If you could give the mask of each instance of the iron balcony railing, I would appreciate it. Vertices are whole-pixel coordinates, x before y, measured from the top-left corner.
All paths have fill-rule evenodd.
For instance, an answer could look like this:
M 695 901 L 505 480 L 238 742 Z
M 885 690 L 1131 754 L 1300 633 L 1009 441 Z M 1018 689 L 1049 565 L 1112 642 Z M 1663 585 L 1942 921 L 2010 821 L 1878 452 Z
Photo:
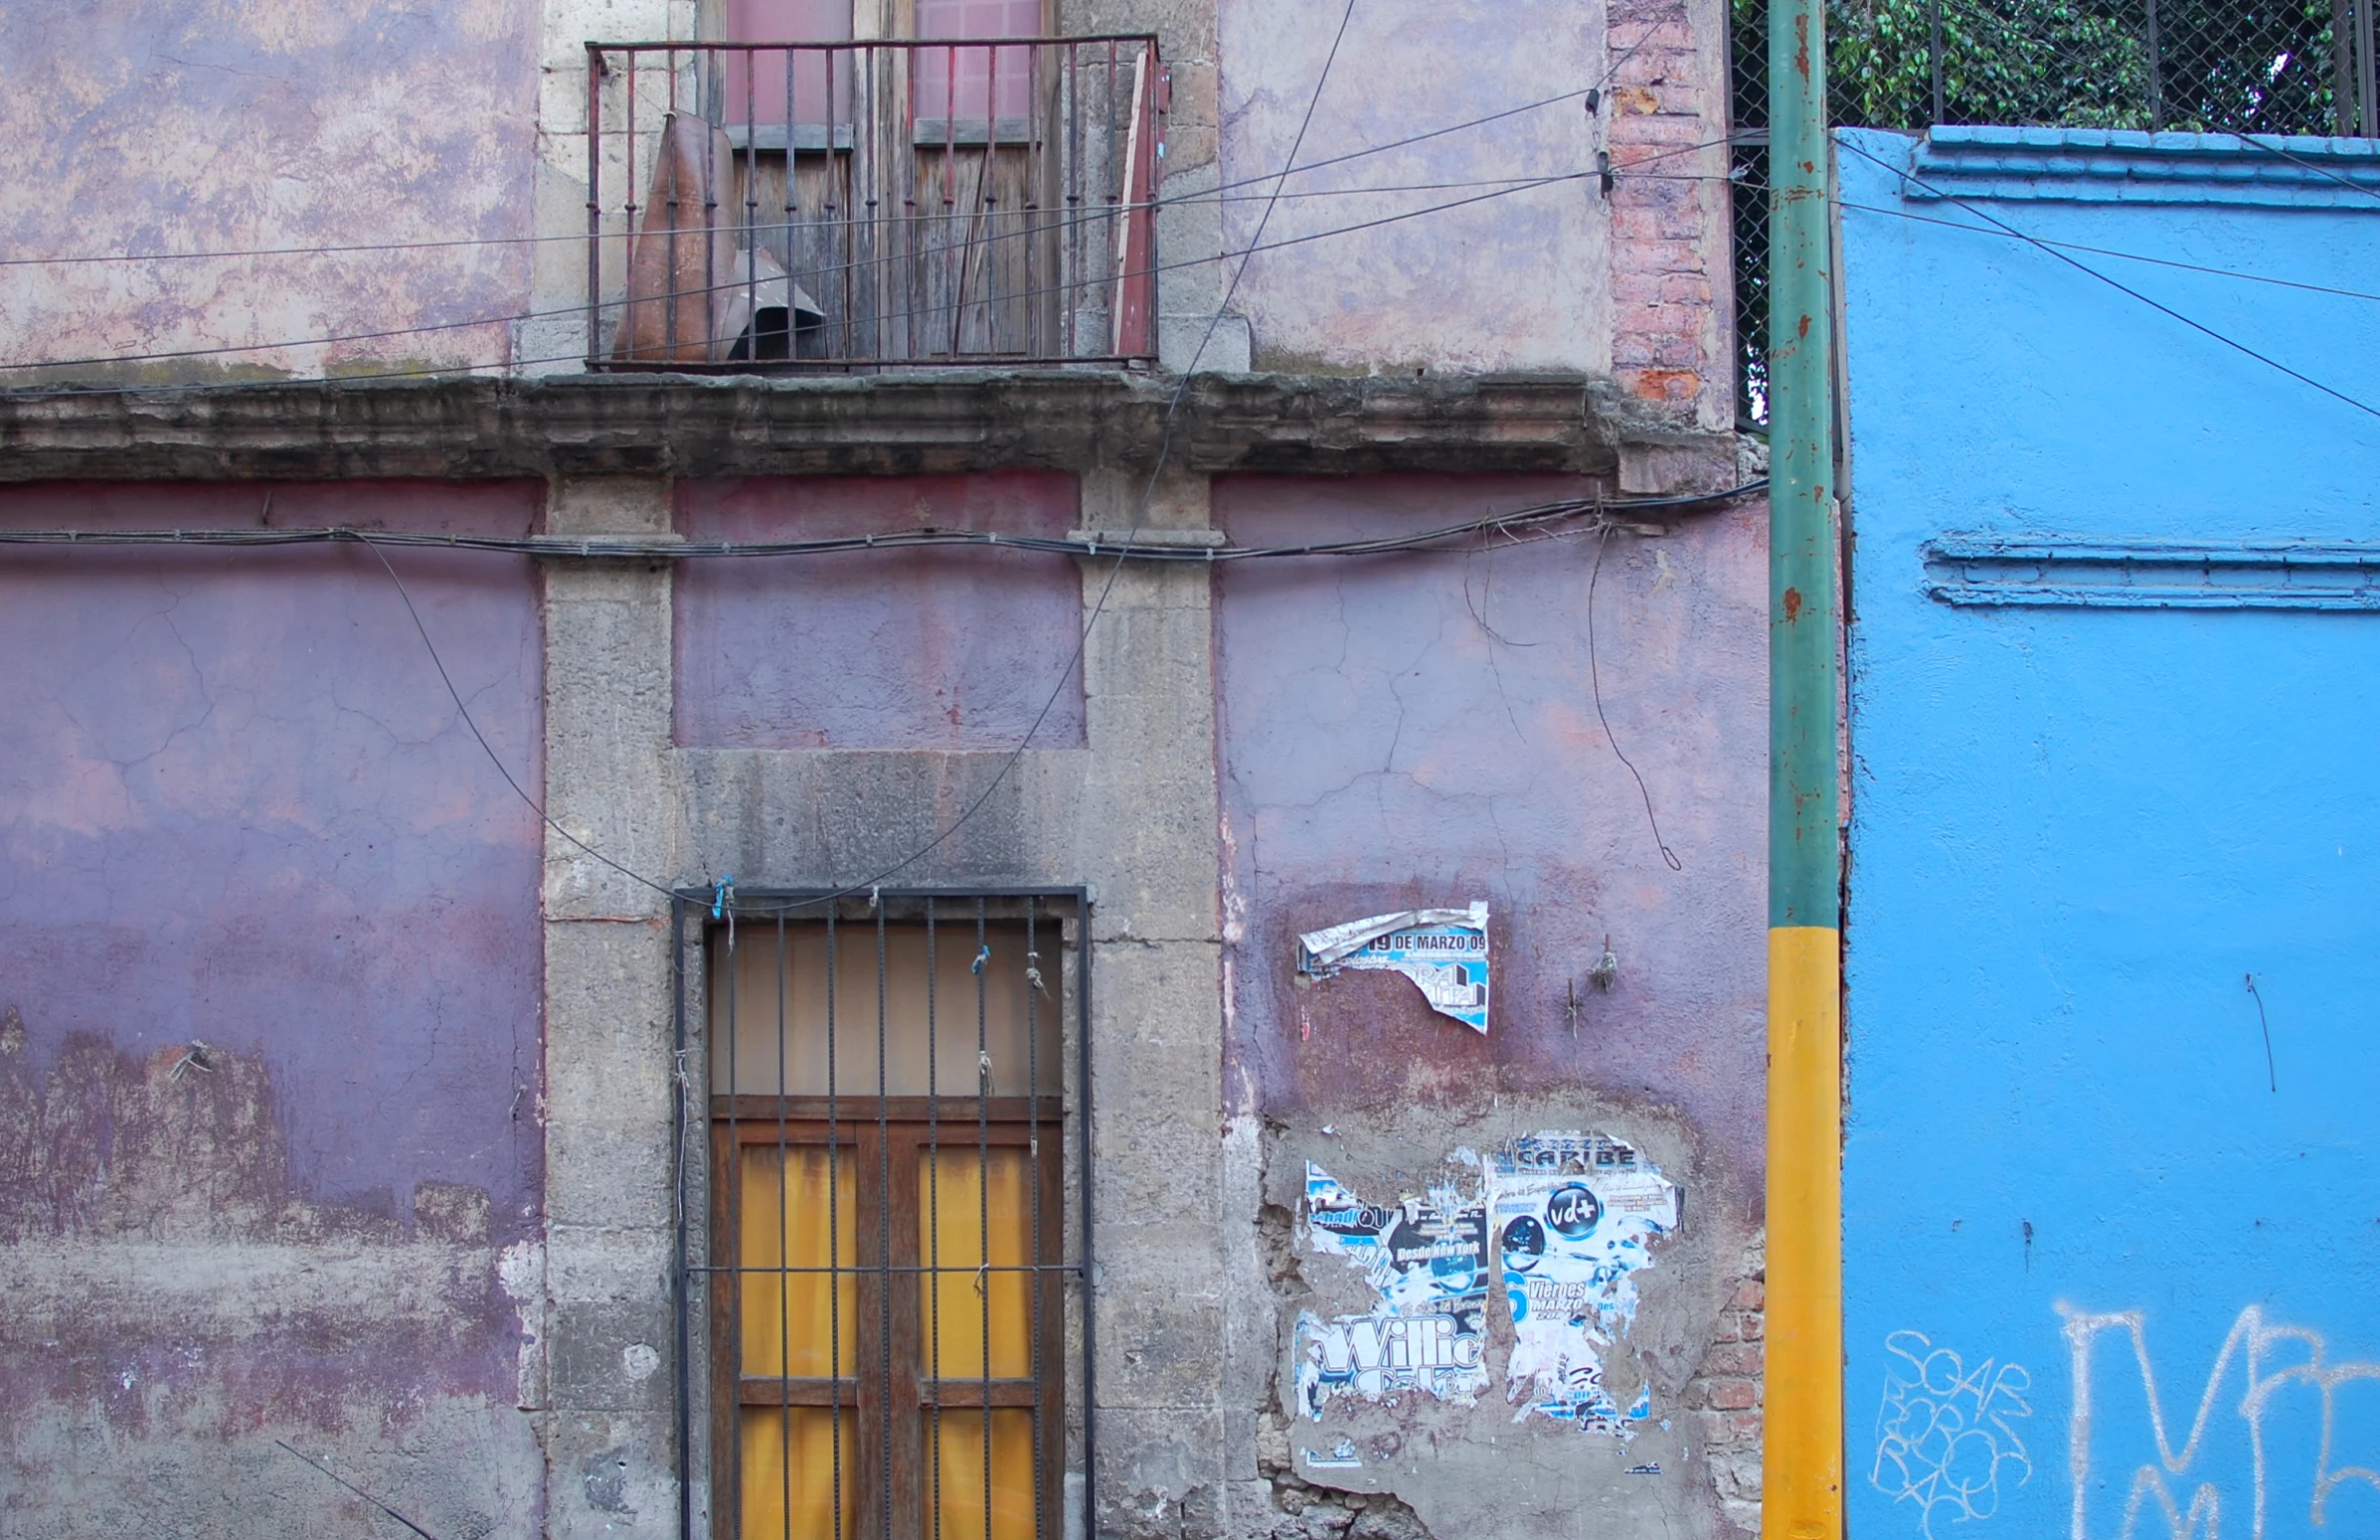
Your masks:
M 595 369 L 735 372 L 983 364 L 1123 363 L 1155 355 L 1155 197 L 1167 80 L 1152 36 L 1078 38 L 779 43 L 590 43 L 587 100 L 589 367 Z

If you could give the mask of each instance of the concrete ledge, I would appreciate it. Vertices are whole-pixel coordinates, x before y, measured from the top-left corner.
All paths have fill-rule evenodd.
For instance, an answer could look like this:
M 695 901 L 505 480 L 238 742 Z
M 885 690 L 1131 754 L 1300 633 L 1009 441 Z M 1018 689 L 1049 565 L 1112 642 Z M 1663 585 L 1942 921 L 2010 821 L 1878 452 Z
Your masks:
M 530 380 L 477 377 L 385 385 L 311 381 L 198 388 L 49 389 L 0 392 L 0 483 L 51 479 L 180 480 L 907 474 L 1028 467 L 1147 466 L 1160 443 L 1174 380 L 1117 372 L 1045 370 L 820 379 L 632 375 Z M 1414 378 L 1204 374 L 1192 380 L 1172 429 L 1169 459 L 1185 471 L 1614 473 L 1628 444 L 1707 442 L 1714 460 L 1733 460 L 1728 436 L 1696 434 L 1653 415 L 1610 382 L 1572 376 Z
M 2262 206 L 2380 213 L 2380 141 L 2367 139 L 1939 125 L 1918 141 L 1891 136 L 1881 156 L 1912 155 L 1915 162 L 1900 191 L 1907 199 L 1976 198 L 1995 200 Z M 1864 136 L 1871 148 L 1882 135 Z

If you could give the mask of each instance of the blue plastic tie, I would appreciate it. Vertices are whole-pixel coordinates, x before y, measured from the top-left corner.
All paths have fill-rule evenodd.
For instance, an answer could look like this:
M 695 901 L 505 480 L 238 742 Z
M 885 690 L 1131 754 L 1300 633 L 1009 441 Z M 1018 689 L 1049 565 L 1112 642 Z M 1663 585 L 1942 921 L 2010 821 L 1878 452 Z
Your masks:
M 971 965 L 971 971 L 978 976 L 982 975 L 992 955 L 992 948 L 985 944 Z

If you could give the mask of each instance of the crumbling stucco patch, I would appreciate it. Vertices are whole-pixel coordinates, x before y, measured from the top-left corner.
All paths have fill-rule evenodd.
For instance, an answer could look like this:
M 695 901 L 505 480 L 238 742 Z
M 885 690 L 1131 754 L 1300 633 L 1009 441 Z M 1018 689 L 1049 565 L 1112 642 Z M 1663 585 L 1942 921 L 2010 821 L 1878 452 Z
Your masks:
M 508 1289 L 506 1256 L 490 1243 L 487 1193 L 461 1184 L 422 1184 L 406 1217 L 392 1201 L 351 1206 L 312 1201 L 294 1187 L 267 1058 L 187 1044 L 139 1054 L 79 1032 L 43 1055 L 39 1030 L 11 1006 L 0 1013 L 0 1524 L 7 1533 L 320 1534 L 324 1522 L 352 1523 L 353 1494 L 279 1446 L 285 1443 L 445 1534 L 527 1533 L 537 1508 L 535 1433 L 518 1405 L 533 1329 Z
M 1335 1396 L 1312 1421 L 1300 1394 L 1299 1317 L 1363 1311 L 1367 1286 L 1361 1275 L 1307 1244 L 1293 1216 L 1307 1197 L 1311 1166 L 1386 1211 L 1401 1190 L 1425 1191 L 1449 1148 L 1521 1149 L 1547 1129 L 1610 1129 L 1609 1144 L 1643 1154 L 1637 1171 L 1686 1191 L 1728 1189 L 1721 1158 L 1674 1113 L 1579 1092 L 1520 1094 L 1491 1090 L 1465 1106 L 1371 1107 L 1327 1123 L 1312 1114 L 1267 1121 L 1263 1216 L 1256 1228 L 1262 1264 L 1271 1280 L 1277 1348 L 1274 1395 L 1257 1428 L 1259 1482 L 1244 1501 L 1234 1489 L 1233 1533 L 1351 1534 L 1367 1524 L 1391 1533 L 1405 1518 L 1369 1502 L 1392 1497 L 1415 1525 L 1439 1534 L 1554 1533 L 1651 1527 L 1718 1540 L 1733 1520 L 1709 1462 L 1714 1429 L 1694 1410 L 1690 1384 L 1719 1335 L 1742 1328 L 1732 1317 L 1746 1230 L 1730 1204 L 1695 1208 L 1693 1221 L 1646 1232 L 1658 1265 L 1633 1271 L 1635 1313 L 1588 1311 L 1600 1359 L 1600 1405 L 1639 1411 L 1620 1438 L 1595 1419 L 1531 1414 L 1543 1390 L 1531 1372 L 1512 1380 L 1518 1337 L 1508 1288 L 1486 1289 L 1483 1364 L 1488 1390 L 1474 1407 L 1386 1383 L 1378 1400 Z
M 1761 1525 L 1765 1348 L 1765 1236 L 1755 1236 L 1743 1250 L 1726 1308 L 1721 1313 L 1707 1350 L 1685 1392 L 1684 1405 L 1702 1421 L 1711 1481 L 1733 1539 L 1758 1535 Z

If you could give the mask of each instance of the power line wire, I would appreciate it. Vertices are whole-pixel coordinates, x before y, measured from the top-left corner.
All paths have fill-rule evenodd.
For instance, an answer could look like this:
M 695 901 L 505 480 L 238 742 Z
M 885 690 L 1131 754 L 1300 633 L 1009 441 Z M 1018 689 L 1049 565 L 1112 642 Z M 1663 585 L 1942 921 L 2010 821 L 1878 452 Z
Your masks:
M 356 542 L 371 550 L 396 589 L 461 719 L 509 788 L 549 828 L 601 865 L 674 902 L 679 891 L 636 872 L 565 828 L 514 776 L 473 716 L 406 586 L 382 546 L 406 546 L 550 556 L 569 554 L 616 559 L 627 555 L 730 556 L 786 555 L 796 543 L 703 549 L 627 543 L 450 537 L 341 529 L 307 531 L 108 532 L 95 536 L 66 532 L 0 532 L 0 543 L 100 548 L 168 544 L 223 548 Z M 1372 555 L 1424 550 L 1457 536 L 1542 527 L 1555 521 L 1593 516 L 1597 539 L 1596 578 L 1611 529 L 1611 513 L 1726 506 L 1767 489 L 1763 481 L 1712 493 L 1659 498 L 1568 500 L 1403 536 L 1284 547 L 1238 548 L 1213 560 Z M 868 893 L 937 849 L 978 813 L 1020 760 L 1065 685 L 1081 665 L 1091 633 L 1125 562 L 1136 559 L 1208 560 L 1173 548 L 1136 548 L 1136 539 L 1162 465 L 1161 455 L 1141 496 L 1133 530 L 1121 547 L 1067 664 L 1022 739 L 984 789 L 935 839 L 868 878 L 817 898 L 740 907 L 747 914 L 789 913 Z M 889 549 L 918 544 L 1027 545 L 1023 538 L 954 540 L 990 532 L 916 532 L 928 540 L 872 543 Z M 1653 822 L 1655 841 L 1671 870 L 1681 869 Z M 1079 556 L 1091 544 L 1049 542 Z M 864 549 L 848 539 L 833 544 L 836 550 Z
M 544 804 L 519 783 L 479 726 L 463 696 L 455 684 L 405 584 L 373 538 L 359 531 L 351 534 L 373 552 L 398 593 L 464 723 L 508 786 L 552 830 L 603 865 L 665 897 L 675 898 L 672 889 L 642 876 L 587 843 L 551 817 Z
M 157 361 L 239 352 L 266 351 L 289 347 L 330 345 L 342 341 L 372 340 L 424 332 L 466 329 L 480 325 L 517 324 L 527 320 L 577 316 L 590 308 L 585 302 L 569 307 L 378 332 L 348 334 L 340 336 L 141 354 L 121 354 L 79 359 L 0 364 L 0 368 L 31 370 L 133 362 Z M 1598 95 L 1658 32 L 1658 25 L 1648 25 L 1621 57 L 1611 64 L 1593 86 L 1558 94 L 1451 125 L 1304 165 L 1293 164 L 1278 175 L 1259 226 L 1260 233 L 1289 177 L 1346 163 L 1472 129 L 1570 101 Z M 1498 184 L 1509 181 L 1515 184 L 1473 199 L 1462 199 L 1334 230 L 1297 237 L 1277 245 L 1295 244 L 1333 234 L 1350 232 L 1452 207 L 1498 195 L 1576 180 L 1592 174 L 1582 173 L 1558 174 L 1536 179 L 1498 179 Z M 482 368 L 518 368 L 541 364 L 573 361 L 578 355 L 559 356 L 494 364 L 450 366 L 431 369 L 342 376 L 343 380 L 414 378 Z M 382 249 L 407 249 L 481 243 L 472 241 L 425 242 L 310 248 L 264 248 L 248 252 L 214 253 L 220 255 L 261 255 L 325 253 Z M 1003 235 L 986 237 L 987 241 L 1036 234 L 1065 227 L 1068 223 L 1112 220 L 1120 211 L 1117 206 L 1106 206 Z M 1244 257 L 1269 247 L 1253 246 L 1247 251 L 1218 253 L 1216 258 L 1199 258 L 1183 263 L 1158 265 L 1141 272 L 1122 274 L 1118 276 L 1141 276 L 1235 256 Z M 1260 177 L 1219 184 L 1216 188 L 1177 200 L 1184 204 L 1210 199 L 1231 189 L 1253 185 L 1269 179 Z M 655 301 L 695 293 L 751 286 L 753 279 L 749 276 L 730 284 L 644 296 L 644 300 Z M 805 272 L 794 276 L 805 277 L 882 264 L 895 258 L 887 255 Z M 876 323 L 986 302 L 961 300 L 948 304 L 873 318 Z M 1730 142 L 1723 139 L 1657 153 L 1631 162 L 1631 166 Z M 87 257 L 0 259 L 0 267 L 34 261 L 99 261 L 118 260 L 112 253 Z M 723 226 L 730 233 L 741 227 L 749 233 L 780 228 L 817 228 L 813 222 L 802 224 L 787 223 L 745 227 Z M 996 296 L 1002 299 L 1037 297 L 1080 285 L 1053 285 L 1028 292 Z M 502 238 L 509 242 L 588 239 L 582 234 Z M 1327 194 L 1287 194 L 1292 196 L 1315 195 L 1343 195 L 1363 192 L 1406 190 L 1359 189 L 1338 191 Z M 605 309 L 641 301 L 623 298 L 617 301 L 597 301 L 595 308 Z M 1136 209 L 1175 201 L 1158 196 L 1145 203 L 1128 205 Z M 206 253 L 162 253 L 153 259 L 178 259 Z M 633 232 L 597 235 L 596 239 L 629 239 Z M 1425 185 L 1411 190 L 1434 190 Z
M 644 232 L 626 228 L 589 233 L 585 231 L 541 235 L 476 237 L 410 241 L 142 253 L 98 253 L 0 258 L 0 268 L 235 259 L 284 256 L 322 256 L 453 248 L 482 248 L 565 242 L 631 241 Z M 1202 192 L 1093 204 L 1073 212 L 1042 219 L 1033 228 L 1042 233 L 1158 207 L 1182 207 L 1213 203 L 1265 201 L 1263 194 L 1228 194 L 1211 189 Z M 1484 187 L 1529 179 L 1514 177 L 1452 182 L 1387 185 L 1284 192 L 1284 199 L 1295 199 Z M 750 223 L 727 223 L 711 227 L 719 232 L 774 234 L 789 230 L 811 230 L 839 225 L 843 220 L 789 218 Z M 990 202 L 962 210 L 917 212 L 885 217 L 875 222 L 911 225 L 963 221 L 978 218 Z M 701 234 L 696 226 L 680 233 Z
M 470 237 L 424 241 L 361 243 L 321 246 L 262 247 L 211 251 L 135 253 L 89 253 L 60 256 L 0 258 L 0 267 L 241 258 L 258 256 L 343 254 L 385 250 L 409 250 L 586 240 L 585 233 L 497 237 Z M 1658 30 L 1650 27 L 1596 86 L 1557 94 L 1468 120 L 1293 168 L 1285 175 L 1298 175 L 1382 154 L 1580 99 L 1601 89 Z M 1119 205 L 1129 207 L 1188 205 L 1214 199 L 1220 192 L 1277 180 L 1278 174 L 1268 173 L 1218 184 L 1216 188 L 1174 198 L 1161 195 L 1142 204 Z M 1085 217 L 1110 216 L 1116 209 L 1114 205 L 1090 212 Z M 625 239 L 633 232 L 623 231 L 597 238 Z M 1284 193 L 1291 197 L 1328 194 Z M 1404 191 L 1398 189 L 1350 191 Z
M 2372 417 L 2380 418 L 2380 409 L 2319 381 L 2226 334 L 2184 314 L 2021 230 L 1963 198 L 1935 187 L 1844 139 L 1839 144 L 1872 164 L 1993 224 L 2005 232 L 2211 339 Z
M 2272 155 L 2288 163 L 2326 178 L 2354 192 L 2380 200 L 2380 190 L 2370 185 L 2356 182 L 2334 170 L 2296 156 L 2277 145 L 2267 144 L 2256 137 L 2231 130 L 2227 136 Z
M 164 361 L 316 346 L 584 315 L 590 307 L 583 302 L 564 307 L 369 332 L 140 353 L 123 353 L 0 364 L 0 370 L 29 371 Z M 1587 172 L 1573 172 L 1499 186 L 1488 192 L 1249 247 L 1128 270 L 1116 276 L 1135 279 L 1362 231 L 1594 176 Z M 1104 287 L 1110 281 L 1103 274 L 1100 279 L 1042 286 L 886 312 L 865 318 L 868 325 L 945 314 L 956 309 L 1062 293 L 1088 286 Z M 484 369 L 518 369 L 544 363 L 585 361 L 586 352 L 529 359 L 337 375 L 339 384 L 391 378 L 414 378 Z M 729 292 L 750 287 L 755 280 L 747 276 L 724 283 L 670 289 L 598 302 L 595 309 L 611 310 L 714 292 Z M 880 266 L 901 258 L 891 253 L 832 268 L 804 271 L 798 278 L 854 267 Z M 218 381 L 199 384 L 143 387 L 148 390 L 224 389 Z M 951 367 L 947 360 L 935 359 L 933 367 Z M 835 323 L 848 328 L 862 323 L 855 320 Z
M 644 232 L 624 228 L 589 234 L 585 231 L 541 235 L 476 237 L 412 241 L 140 253 L 98 253 L 0 258 L 0 268 L 236 259 L 284 256 L 322 256 L 436 249 L 482 248 L 549 243 L 633 240 Z M 1033 232 L 1058 231 L 1149 209 L 1267 200 L 1262 193 L 1232 194 L 1220 190 L 1090 205 L 1071 213 L 1040 219 Z M 1446 182 L 1391 184 L 1283 192 L 1283 200 L 1478 188 L 1531 180 L 1527 176 Z M 789 230 L 812 230 L 841 224 L 841 220 L 792 218 L 713 226 L 720 232 L 773 234 Z M 919 224 L 965 221 L 980 217 L 986 203 L 964 210 L 909 213 L 879 219 L 880 223 Z M 701 234 L 699 226 L 680 233 Z
M 2380 292 L 2359 290 L 2169 258 L 1954 221 L 1899 208 L 1828 198 L 1839 209 L 1870 213 L 2000 238 L 2016 238 L 2051 247 L 2245 281 L 2380 303 Z M 1758 179 L 1734 174 L 1634 173 L 1615 168 L 1616 180 L 1649 180 L 1726 183 L 1749 192 L 1766 190 L 1767 184 Z
M 768 542 L 718 542 L 605 538 L 473 536 L 345 527 L 114 530 L 0 530 L 0 546 L 103 550 L 166 547 L 206 550 L 265 550 L 349 543 L 370 544 L 377 553 L 398 549 L 608 562 L 785 559 L 936 548 L 961 548 L 1084 559 L 1101 558 L 1158 565 L 1215 566 L 1276 559 L 1358 557 L 1429 552 L 1467 538 L 1494 535 L 1511 545 L 1523 536 L 1602 515 L 1684 512 L 1726 504 L 1766 492 L 1765 479 L 1714 492 L 1661 497 L 1566 499 L 1398 535 L 1286 545 L 1193 547 L 1122 540 L 1076 539 L 924 527 L 876 534 Z
M 1905 210 L 1835 199 L 1838 208 L 1888 216 L 2002 238 L 2015 238 L 2050 247 L 2234 279 L 2380 303 L 2380 292 L 2364 291 L 2302 281 L 2074 242 L 1967 224 Z
M 1485 194 L 1480 198 L 1468 198 L 1388 218 L 1366 221 L 1337 230 L 1322 232 L 1278 242 L 1272 247 L 1265 246 L 1262 236 L 1289 177 L 1298 172 L 1357 158 L 1353 155 L 1307 167 L 1300 167 L 1297 159 L 1311 125 L 1354 11 L 1356 0 L 1348 0 L 1341 23 L 1317 80 L 1314 92 L 1284 167 L 1275 182 L 1273 195 L 1268 198 L 1249 246 L 1238 253 L 1222 253 L 1226 257 L 1237 254 L 1240 261 L 1221 301 L 1210 320 L 1197 350 L 1182 372 L 1166 412 L 1164 426 L 1148 480 L 1136 505 L 1133 527 L 1127 535 L 1123 549 L 1118 552 L 1104 583 L 1078 638 L 1071 658 L 1017 747 L 1003 761 L 1000 768 L 974 801 L 947 827 L 932 840 L 898 862 L 860 883 L 851 885 L 835 893 L 807 900 L 760 907 L 756 912 L 781 911 L 814 907 L 871 890 L 925 857 L 946 842 L 980 810 L 1012 770 L 1028 747 L 1065 685 L 1082 664 L 1090 636 L 1095 628 L 1125 563 L 1136 555 L 1135 548 L 1168 453 L 1174 424 L 1178 416 L 1178 411 L 1197 366 L 1229 306 L 1246 271 L 1251 257 L 1261 251 L 1300 243 L 1327 235 L 1374 227 L 1399 219 L 1479 200 L 1485 197 L 1557 182 L 1574 180 L 1583 173 L 1531 183 Z M 644 877 L 606 856 L 565 829 L 548 814 L 544 806 L 531 796 L 512 775 L 473 719 L 461 694 L 454 684 L 419 613 L 395 569 L 378 546 L 360 532 L 347 532 L 347 537 L 361 540 L 371 547 L 399 593 L 441 677 L 465 722 L 484 751 L 517 796 L 535 811 L 546 825 L 609 868 L 652 890 L 675 899 L 675 890 Z M 1415 137 L 1409 143 L 1506 117 L 1564 98 L 1555 98 L 1548 101 L 1486 117 L 1470 124 Z M 1646 32 L 1621 60 L 1614 64 L 1603 79 L 1607 82 L 1644 44 L 1655 29 L 1648 28 Z M 1361 546 L 1370 546 L 1376 543 L 1325 543 L 1331 547 L 1342 551 Z M 1321 554 L 1326 546 L 1315 546 L 1298 554 Z M 129 358 L 115 358 L 103 362 L 119 362 L 134 361 Z M 1288 554 L 1287 549 L 1277 548 L 1275 554 Z M 340 538 L 325 532 L 325 538 Z M 582 306 L 573 308 L 575 312 L 585 310 Z M 1569 96 L 1586 95 L 1582 91 Z M 721 887 L 723 896 L 725 884 L 722 879 Z M 1376 150 L 1357 154 L 1377 153 Z M 449 327 L 425 329 L 454 329 Z
M 1594 619 L 1594 604 L 1601 568 L 1610 532 L 1609 522 L 1599 521 L 1596 551 L 1588 584 L 1585 623 L 1592 699 L 1609 747 L 1637 784 L 1655 846 L 1665 865 L 1674 873 L 1682 872 L 1682 862 L 1663 838 L 1647 785 L 1641 773 L 1621 748 L 1607 716 L 1601 692 Z
M 760 913 L 778 913 L 820 906 L 873 889 L 937 850 L 973 818 L 1004 782 L 1024 754 L 1068 682 L 1083 665 L 1089 641 L 1127 559 L 1120 554 L 1113 562 L 1068 660 L 1023 736 L 976 798 L 944 829 L 923 846 L 869 878 L 820 898 L 761 907 Z M 1212 315 L 1198 348 L 1185 366 L 1169 403 L 1149 475 L 1137 500 L 1126 546 L 1136 544 L 1165 464 L 1178 411 L 1197 366 L 1231 302 L 1248 262 L 1244 256 Z M 1321 69 L 1304 118 L 1288 154 L 1276 188 L 1287 183 L 1325 89 L 1357 1 L 1347 0 L 1342 21 Z M 1276 201 L 1267 202 L 1251 244 L 1259 244 Z
M 933 852 L 975 816 L 1020 760 L 1066 683 L 1082 664 L 1089 640 L 1123 567 L 1135 547 L 1169 449 L 1174 422 L 1197 365 L 1228 307 L 1248 266 L 1247 257 L 1264 248 L 1261 237 L 1277 200 L 1269 200 L 1249 248 L 1240 254 L 1242 259 L 1188 366 L 1182 372 L 1166 412 L 1165 423 L 1151 471 L 1135 509 L 1134 524 L 1126 539 L 1125 550 L 1118 554 L 1076 643 L 1073 654 L 1021 741 L 1002 763 L 992 779 L 968 807 L 930 842 L 872 877 L 819 898 L 756 907 L 754 913 L 783 912 L 827 904 L 871 890 Z M 628 870 L 560 827 L 511 775 L 471 719 L 460 695 L 437 655 L 435 646 L 395 572 L 375 546 L 375 551 L 397 586 L 451 694 L 486 752 L 522 801 L 536 809 L 543 821 L 607 866 L 652 889 L 676 898 L 674 891 Z M 1357 1 L 1349 0 L 1305 116 L 1276 186 L 1277 191 L 1297 168 L 1297 158 L 1320 101 Z M 1606 81 L 1637 51 L 1634 47 L 1605 76 Z M 727 896 L 725 879 L 720 880 L 721 900 Z M 1321 548 L 1317 547 L 1305 554 L 1317 554 Z M 1352 543 L 1331 543 L 1343 548 Z M 1641 37 L 1636 47 L 1641 48 L 1645 39 Z M 1368 221 L 1362 228 L 1381 221 Z

